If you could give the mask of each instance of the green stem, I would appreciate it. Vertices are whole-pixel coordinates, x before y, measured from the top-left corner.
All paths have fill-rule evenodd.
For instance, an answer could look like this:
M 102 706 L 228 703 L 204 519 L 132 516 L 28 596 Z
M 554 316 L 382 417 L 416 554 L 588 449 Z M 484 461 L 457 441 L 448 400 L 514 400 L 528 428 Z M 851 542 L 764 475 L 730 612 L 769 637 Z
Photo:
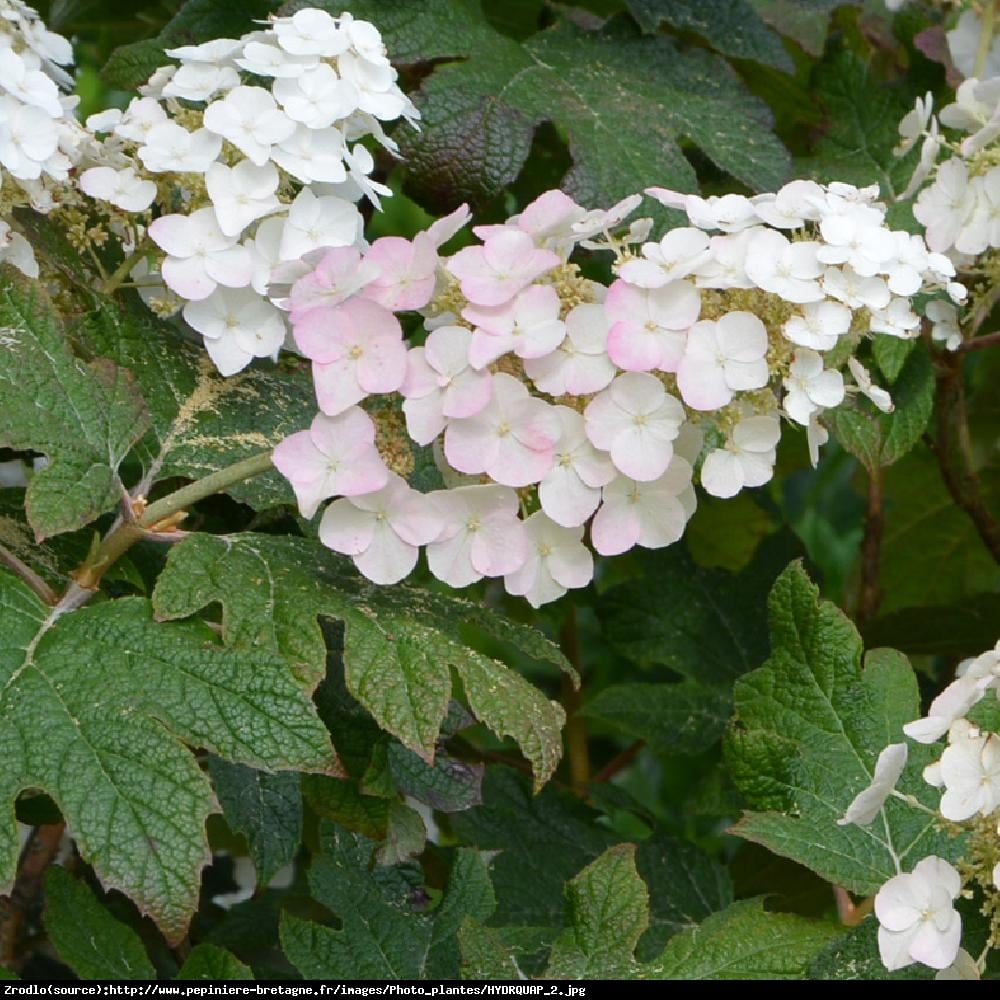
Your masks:
M 76 572 L 74 578 L 79 587 L 96 590 L 104 573 L 137 542 L 153 531 L 174 528 L 180 519 L 179 515 L 195 503 L 230 486 L 268 472 L 272 467 L 271 450 L 254 455 L 215 472 L 180 489 L 147 506 L 137 521 L 123 521 L 114 527 Z
M 973 74 L 977 79 L 981 79 L 984 72 L 992 43 L 994 33 L 996 6 L 995 0 L 988 0 L 983 15 Z
M 127 255 L 117 268 L 103 283 L 100 290 L 103 294 L 110 294 L 122 286 L 132 269 L 145 254 L 154 246 L 148 235 L 139 244 L 131 254 Z

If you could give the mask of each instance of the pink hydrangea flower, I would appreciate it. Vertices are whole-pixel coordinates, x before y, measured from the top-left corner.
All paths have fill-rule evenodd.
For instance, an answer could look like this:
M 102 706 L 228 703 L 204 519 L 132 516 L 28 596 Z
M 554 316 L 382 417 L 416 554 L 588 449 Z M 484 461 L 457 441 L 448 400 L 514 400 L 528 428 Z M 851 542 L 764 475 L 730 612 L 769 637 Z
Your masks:
M 356 406 L 334 417 L 318 413 L 309 429 L 289 436 L 275 448 L 272 458 L 274 464 L 293 487 L 302 516 L 309 518 L 313 516 L 322 500 L 337 495 L 354 495 L 368 493 L 381 489 L 385 484 L 389 474 L 375 446 L 375 427 L 369 416 Z
M 512 300 L 501 306 L 490 308 L 471 306 L 463 310 L 463 318 L 476 325 L 470 347 L 469 360 L 474 368 L 482 368 L 506 353 L 511 352 L 522 358 L 539 358 L 551 353 L 563 342 L 566 326 L 559 318 L 560 300 L 554 288 L 548 285 L 532 285 L 521 292 Z
M 653 481 L 641 482 L 623 476 L 617 478 L 604 488 L 602 504 L 591 524 L 591 539 L 596 552 L 607 556 L 620 554 L 637 545 L 648 548 L 662 548 L 679 540 L 696 506 L 696 498 L 691 484 L 692 470 L 690 462 L 675 454 L 664 474 Z
M 504 576 L 504 584 L 508 593 L 525 596 L 529 603 L 536 608 L 559 598 L 570 589 L 585 587 L 593 577 L 593 557 L 589 549 L 582 543 L 583 527 L 568 528 L 555 523 L 541 511 L 536 511 L 523 522 L 528 539 L 527 557 L 520 569 Z
M 428 565 L 434 576 L 453 587 L 464 587 L 484 577 L 502 576 L 514 572 L 523 565 L 528 553 L 528 541 L 523 522 L 518 518 L 519 500 L 515 491 L 505 486 L 481 485 L 459 487 L 430 494 L 437 507 L 443 526 L 437 538 L 426 546 Z
M 542 357 L 524 360 L 524 370 L 539 390 L 554 396 L 566 394 L 585 395 L 600 391 L 612 382 L 617 370 L 607 353 L 609 321 L 604 305 L 599 303 L 583 303 L 573 308 L 565 319 L 566 336 L 556 350 Z
M 761 388 L 767 384 L 769 374 L 766 358 L 768 343 L 767 331 L 760 319 L 750 312 L 736 311 L 723 316 L 717 321 L 706 320 L 696 323 L 689 332 L 683 356 L 677 370 L 677 385 L 687 405 L 699 410 L 715 410 L 729 403 L 734 391 Z
M 491 234 L 482 246 L 467 247 L 459 251 L 448 262 L 448 269 L 460 281 L 462 291 L 471 304 L 488 307 L 502 305 L 543 274 L 560 263 L 560 257 L 551 251 L 537 248 L 529 235 L 520 231 L 504 228 Z
M 551 469 L 554 459 L 554 447 L 560 433 L 560 424 L 553 407 L 530 394 L 524 385 L 509 375 L 502 373 L 493 376 L 492 396 L 488 405 L 471 417 L 450 421 L 444 439 L 444 454 L 453 468 L 467 474 L 487 473 L 494 481 L 507 486 L 521 487 L 537 482 Z
M 469 366 L 468 355 L 472 333 L 464 327 L 444 326 L 430 332 L 423 347 L 412 348 L 407 355 L 407 374 L 399 391 L 405 397 L 403 407 L 409 434 L 420 445 L 430 444 L 444 429 L 449 418 L 469 418 L 481 411 L 489 402 L 492 392 L 492 375 L 487 371 L 477 371 Z
M 394 584 L 408 575 L 416 564 L 420 547 L 434 540 L 441 531 L 443 524 L 438 508 L 429 497 L 410 488 L 402 478 L 390 472 L 386 485 L 377 491 L 338 499 L 327 507 L 320 522 L 319 537 L 322 543 L 335 551 L 351 556 L 358 569 L 371 581 L 378 584 Z
M 378 269 L 377 277 L 364 288 L 362 294 L 392 311 L 417 310 L 427 305 L 434 293 L 438 261 L 437 246 L 423 234 L 418 234 L 413 241 L 393 236 L 383 237 L 375 241 L 365 255 L 365 261 Z
M 289 303 L 293 324 L 299 323 L 306 314 L 313 310 L 335 306 L 356 295 L 368 284 L 375 280 L 379 272 L 375 264 L 363 259 L 358 249 L 354 247 L 340 247 L 327 250 L 314 269 L 294 283 L 290 291 Z
M 657 378 L 643 373 L 627 373 L 619 376 L 587 405 L 584 413 L 587 436 L 596 447 L 608 453 L 616 468 L 627 476 L 643 482 L 658 479 L 666 470 L 673 454 L 672 441 L 676 438 L 685 417 L 681 403 L 667 393 Z
M 366 299 L 353 298 L 331 309 L 313 309 L 293 325 L 293 334 L 297 345 L 304 355 L 312 360 L 317 399 L 323 413 L 334 416 L 370 394 L 393 392 L 400 388 L 406 372 L 407 354 L 399 323 L 392 314 L 376 303 Z
M 700 311 L 700 294 L 694 286 L 687 282 L 680 281 L 649 289 L 640 289 L 619 279 L 610 288 L 603 307 L 612 323 L 608 337 L 608 353 L 612 361 L 625 371 L 648 371 L 654 369 L 675 372 L 683 354 L 687 330 L 697 321 Z

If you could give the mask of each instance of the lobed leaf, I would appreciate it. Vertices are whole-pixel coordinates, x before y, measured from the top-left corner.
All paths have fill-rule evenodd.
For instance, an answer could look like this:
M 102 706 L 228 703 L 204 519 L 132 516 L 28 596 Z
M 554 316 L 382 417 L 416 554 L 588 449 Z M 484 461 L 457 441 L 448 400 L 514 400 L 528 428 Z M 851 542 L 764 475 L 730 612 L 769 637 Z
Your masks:
M 955 860 L 962 844 L 939 829 L 933 814 L 934 796 L 920 773 L 933 756 L 930 748 L 911 747 L 909 763 L 897 787 L 926 803 L 930 816 L 891 798 L 871 826 L 837 825 L 853 797 L 871 782 L 876 756 L 890 743 L 903 741 L 902 725 L 920 716 L 920 700 L 914 673 L 904 656 L 889 649 L 869 652 L 862 671 L 862 643 L 853 625 L 832 603 L 818 600 L 818 591 L 799 564 L 792 564 L 775 583 L 769 602 L 772 655 L 763 666 L 736 682 L 736 710 L 724 745 L 731 776 L 751 806 L 732 832 L 807 866 L 830 882 L 867 895 L 929 853 Z
M 86 365 L 73 355 L 58 317 L 40 286 L 14 276 L 8 266 L 0 277 L 0 424 L 0 446 L 44 454 L 49 460 L 48 466 L 33 476 L 26 494 L 26 514 L 37 540 L 81 527 L 118 505 L 125 493 L 117 472 L 123 460 L 149 426 L 149 414 L 130 373 L 102 358 Z
M 462 600 L 405 587 L 375 587 L 314 541 L 249 534 L 233 536 L 193 536 L 173 548 L 153 597 L 159 617 L 170 619 L 188 616 L 217 600 L 223 607 L 223 636 L 229 645 L 261 646 L 289 657 L 308 686 L 314 686 L 326 670 L 326 648 L 317 618 L 326 616 L 345 623 L 343 658 L 347 688 L 381 726 L 430 763 L 434 758 L 436 742 L 448 709 L 452 669 L 462 682 L 472 713 L 500 737 L 512 736 L 532 765 L 539 787 L 553 773 L 561 754 L 562 709 L 507 666 L 470 648 L 461 636 L 467 617 L 481 623 L 491 614 Z M 504 621 L 507 640 L 532 656 L 546 654 L 551 661 L 560 658 L 554 648 L 531 629 Z
M 208 782 L 184 744 L 203 747 L 229 759 L 265 768 L 333 772 L 337 763 L 325 728 L 283 658 L 265 650 L 223 649 L 210 629 L 198 622 L 158 625 L 145 598 L 123 598 L 69 612 L 54 611 L 11 574 L 0 570 L 0 752 L 6 764 L 0 782 L 0 800 L 8 803 L 7 818 L 0 828 L 0 884 L 9 885 L 15 873 L 19 848 L 12 801 L 25 789 L 42 789 L 58 803 L 83 857 L 92 864 L 105 887 L 122 890 L 174 940 L 180 939 L 197 904 L 199 874 L 208 857 L 204 820 L 217 806 Z

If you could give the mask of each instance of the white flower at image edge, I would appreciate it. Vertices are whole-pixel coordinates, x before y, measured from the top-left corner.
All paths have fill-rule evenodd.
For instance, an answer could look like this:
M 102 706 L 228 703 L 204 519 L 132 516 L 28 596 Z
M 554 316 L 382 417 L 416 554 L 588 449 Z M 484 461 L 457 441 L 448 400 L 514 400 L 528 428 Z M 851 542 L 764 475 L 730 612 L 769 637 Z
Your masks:
M 883 963 L 890 972 L 918 962 L 936 969 L 945 969 L 953 963 L 958 953 L 961 935 L 961 919 L 953 904 L 961 889 L 961 879 L 955 867 L 935 855 L 920 860 L 911 873 L 899 874 L 884 884 L 875 897 L 875 913 L 880 925 L 878 932 L 879 950 Z
M 908 756 L 908 746 L 905 742 L 887 746 L 880 754 L 877 761 L 871 783 L 854 798 L 843 816 L 837 821 L 839 825 L 855 824 L 865 826 L 871 823 L 880 812 L 885 802 L 892 792 L 905 767 Z

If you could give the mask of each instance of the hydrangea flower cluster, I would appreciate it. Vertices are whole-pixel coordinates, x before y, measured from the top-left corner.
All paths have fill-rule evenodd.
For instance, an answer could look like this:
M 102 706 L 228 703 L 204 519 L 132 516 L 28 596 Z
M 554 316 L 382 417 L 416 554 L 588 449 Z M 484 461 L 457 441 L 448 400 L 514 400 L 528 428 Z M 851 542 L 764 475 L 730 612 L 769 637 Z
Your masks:
M 47 215 L 59 202 L 86 135 L 72 113 L 79 99 L 63 94 L 59 88 L 72 86 L 72 79 L 63 67 L 72 64 L 72 48 L 65 38 L 48 30 L 33 9 L 18 0 L 0 0 L 0 259 L 14 265 L 30 278 L 39 277 L 39 267 L 29 241 L 17 230 L 12 215 L 13 209 L 27 207 Z
M 397 149 L 382 125 L 402 116 L 415 123 L 419 113 L 399 88 L 378 30 L 368 22 L 309 8 L 288 17 L 273 17 L 266 27 L 237 39 L 221 39 L 166 51 L 179 64 L 159 68 L 124 112 L 111 110 L 89 118 L 87 126 L 104 136 L 101 164 L 81 173 L 83 191 L 106 204 L 127 250 L 149 250 L 130 272 L 146 302 L 163 315 L 182 307 L 185 322 L 203 336 L 209 354 L 223 375 L 235 374 L 256 358 L 275 354 L 286 341 L 286 319 L 267 292 L 272 282 L 286 282 L 309 269 L 301 261 L 316 249 L 354 246 L 362 240 L 362 218 L 355 203 L 364 195 L 375 203 L 389 190 L 370 177 L 375 161 L 362 140 L 369 136 L 391 151 Z M 161 214 L 151 221 L 154 203 Z
M 920 322 L 909 301 L 918 292 L 941 289 L 958 300 L 964 294 L 948 258 L 928 251 L 921 238 L 888 230 L 876 190 L 795 180 L 775 194 L 704 199 L 660 189 L 647 192 L 663 204 L 686 211 L 690 223 L 650 242 L 650 220 L 621 225 L 642 201 L 637 195 L 606 211 L 588 211 L 560 191 L 549 191 L 504 224 L 474 227 L 480 242 L 442 258 L 440 248 L 468 219 L 464 208 L 409 241 L 394 236 L 376 240 L 368 249 L 334 248 L 292 286 L 288 303 L 296 348 L 312 362 L 319 410 L 311 427 L 285 440 L 275 452 L 274 462 L 294 486 L 303 515 L 312 516 L 325 499 L 337 497 L 323 512 L 319 537 L 377 583 L 392 583 L 410 573 L 423 546 L 433 575 L 457 588 L 485 577 L 503 577 L 506 588 L 537 606 L 591 580 L 594 552 L 610 557 L 638 545 L 655 549 L 678 541 L 695 509 L 694 478 L 714 496 L 727 497 L 771 479 L 783 419 L 806 429 L 814 453 L 827 436 L 819 418 L 853 391 L 886 410 L 893 404 L 852 354 L 870 333 L 912 338 Z M 423 495 L 405 484 L 415 447 L 431 447 L 447 488 Z M 614 253 L 611 287 L 587 278 L 570 258 L 577 246 Z M 417 346 L 406 343 L 397 312 L 422 316 L 425 339 Z M 846 379 L 834 356 L 851 361 Z
M 899 123 L 900 142 L 895 151 L 901 157 L 920 143 L 920 156 L 910 181 L 900 199 L 915 197 L 913 215 L 925 228 L 926 242 L 933 252 L 946 253 L 961 271 L 973 279 L 986 278 L 981 290 L 987 292 L 1000 275 L 1000 174 L 997 158 L 1000 136 L 1000 76 L 979 79 L 970 76 L 959 85 L 954 100 L 935 114 L 933 96 L 929 91 Z M 949 350 L 956 350 L 962 343 L 959 309 L 939 296 L 924 307 L 934 340 Z M 971 57 L 959 59 L 971 16 L 977 26 L 975 36 L 978 40 L 978 17 L 971 11 L 966 11 L 955 30 L 948 35 L 955 62 L 971 69 Z
M 881 959 L 890 971 L 918 963 L 940 970 L 953 970 L 959 965 L 977 978 L 987 950 L 1000 944 L 1000 735 L 973 723 L 968 717 L 990 691 L 1000 696 L 1000 642 L 992 649 L 959 665 L 956 678 L 932 701 L 926 716 L 902 727 L 905 735 L 917 743 L 931 745 L 946 737 L 947 743 L 937 760 L 923 770 L 924 781 L 942 792 L 937 811 L 941 824 L 968 836 L 966 862 L 960 870 L 941 857 L 929 856 L 887 881 L 875 897 L 875 913 L 880 925 L 878 936 Z M 890 797 L 897 798 L 916 808 L 925 809 L 917 800 L 895 789 L 908 761 L 908 743 L 902 742 L 888 746 L 879 757 L 871 784 L 857 795 L 840 822 L 867 826 L 875 820 Z M 953 901 L 974 889 L 983 895 L 982 912 L 990 919 L 991 931 L 987 947 L 978 962 L 960 950 L 962 923 Z M 966 978 L 970 977 L 942 973 L 939 978 Z

